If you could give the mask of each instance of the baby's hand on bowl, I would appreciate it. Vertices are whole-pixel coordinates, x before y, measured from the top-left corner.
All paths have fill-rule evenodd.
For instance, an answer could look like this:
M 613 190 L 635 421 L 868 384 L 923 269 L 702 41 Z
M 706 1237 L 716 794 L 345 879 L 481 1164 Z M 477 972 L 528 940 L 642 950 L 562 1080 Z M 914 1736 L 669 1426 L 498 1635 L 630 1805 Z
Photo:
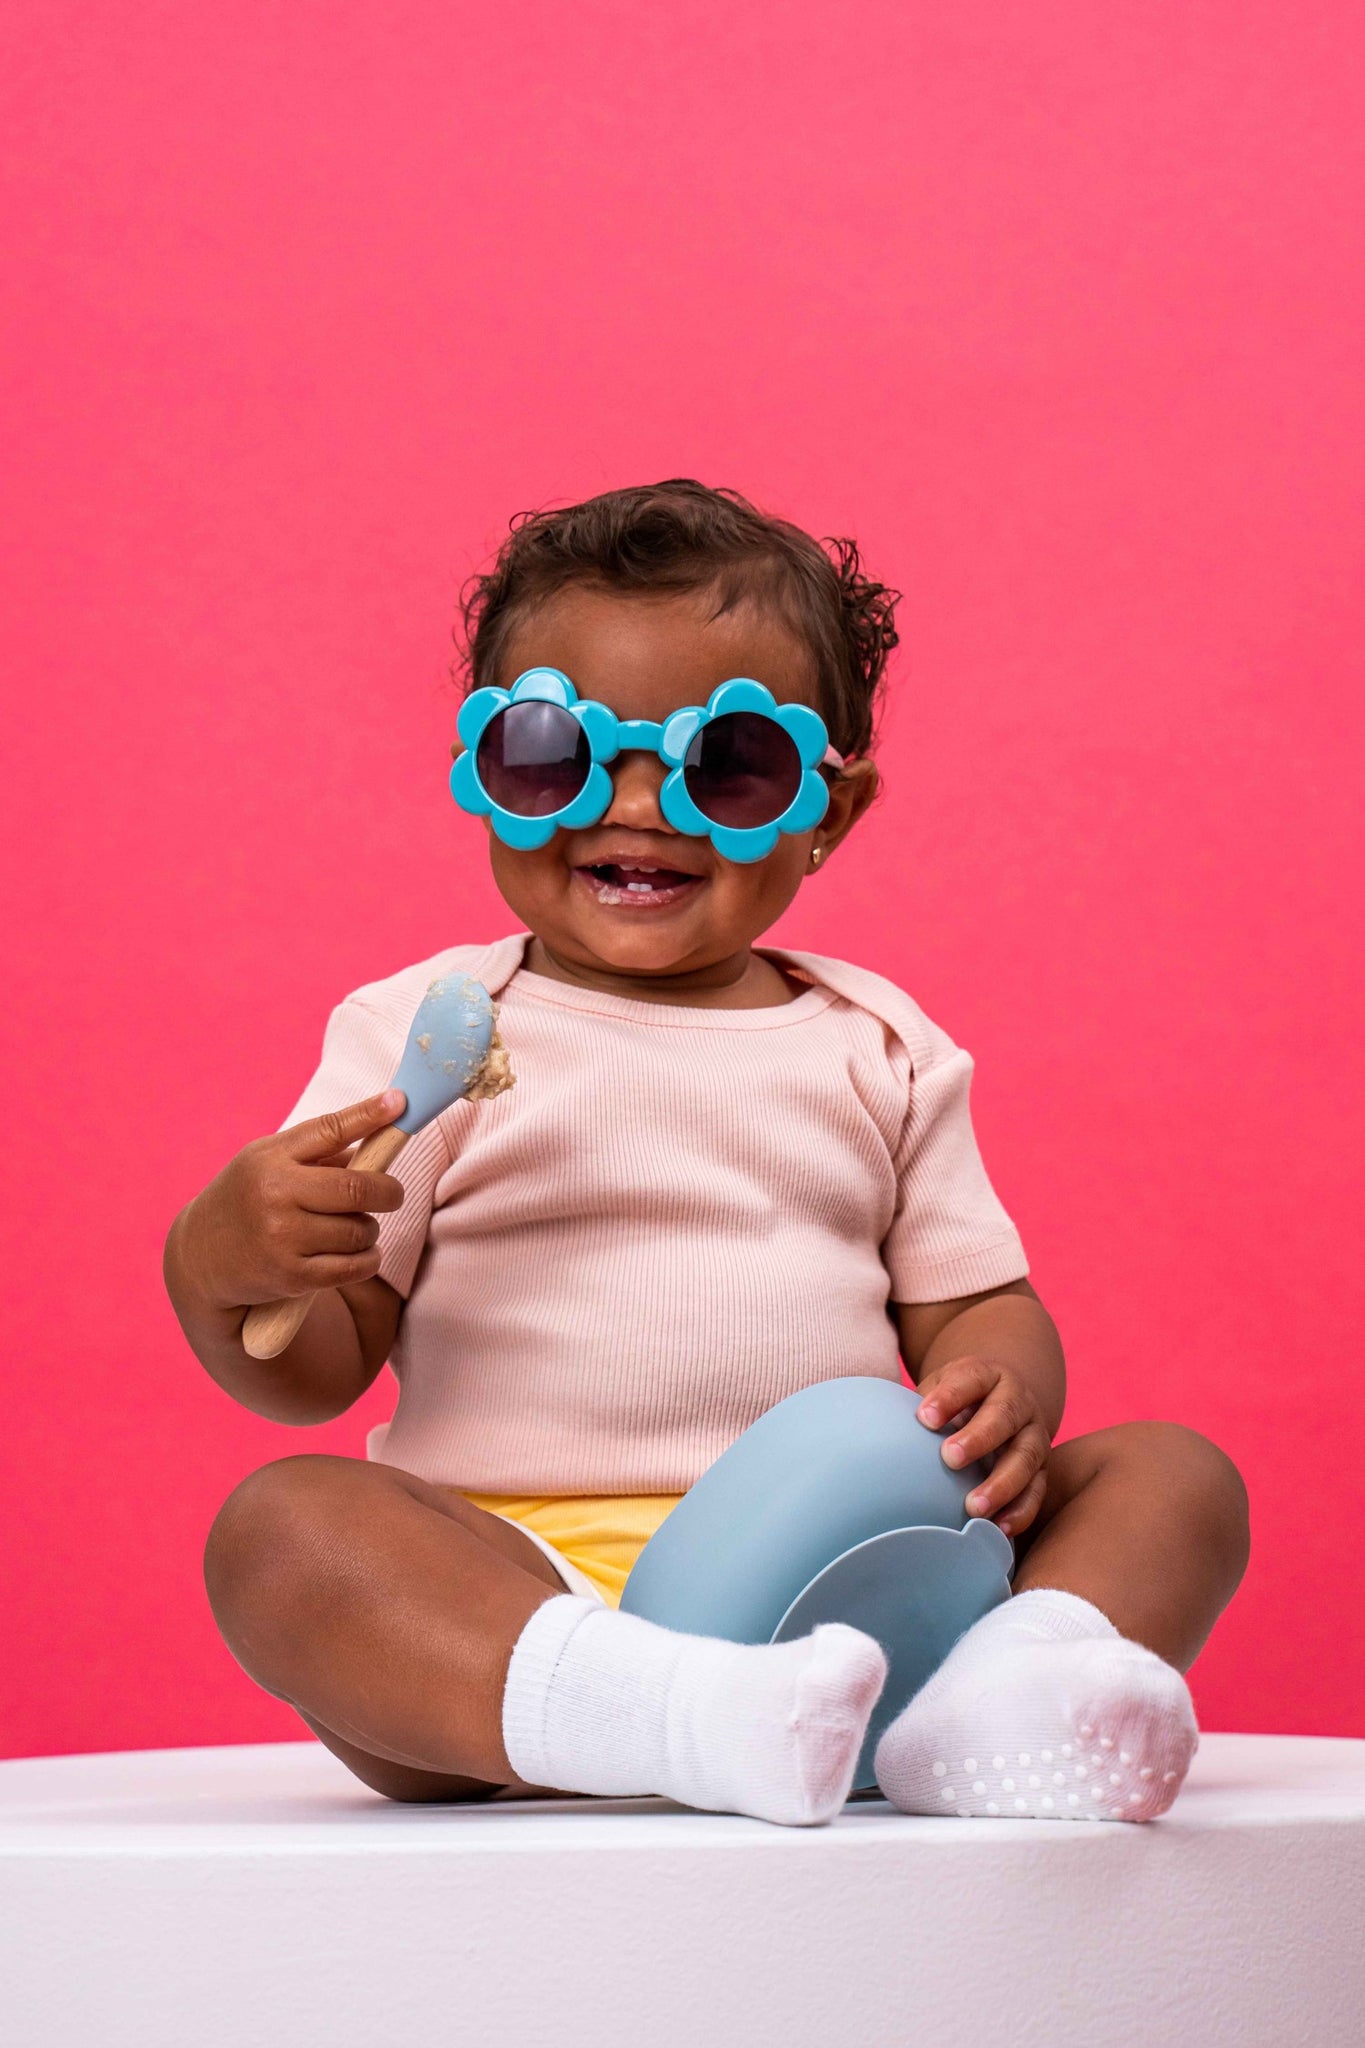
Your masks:
M 990 1475 L 966 1497 L 969 1516 L 992 1519 L 1007 1537 L 1016 1535 L 1032 1523 L 1044 1498 L 1046 1466 L 1051 1447 L 1051 1435 L 1035 1394 L 1015 1368 L 985 1357 L 965 1356 L 947 1362 L 921 1382 L 918 1419 L 929 1428 L 955 1427 L 941 1448 L 944 1461 L 956 1470 L 976 1460 L 992 1459 Z

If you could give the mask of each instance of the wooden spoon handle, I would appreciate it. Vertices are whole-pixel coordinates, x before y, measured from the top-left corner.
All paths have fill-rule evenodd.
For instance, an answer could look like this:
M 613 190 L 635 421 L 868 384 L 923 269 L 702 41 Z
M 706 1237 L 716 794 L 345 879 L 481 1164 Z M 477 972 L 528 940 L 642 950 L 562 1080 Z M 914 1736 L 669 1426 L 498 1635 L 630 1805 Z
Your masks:
M 311 1293 L 255 1306 L 248 1311 L 242 1330 L 242 1344 L 248 1355 L 259 1360 L 271 1359 L 287 1348 L 308 1314 L 314 1297 Z
M 261 1360 L 273 1358 L 285 1350 L 303 1324 L 315 1298 L 315 1293 L 309 1293 L 251 1307 L 245 1319 L 242 1332 L 243 1346 L 249 1356 Z M 408 1134 L 392 1124 L 363 1140 L 348 1164 L 357 1171 L 384 1171 L 404 1145 Z

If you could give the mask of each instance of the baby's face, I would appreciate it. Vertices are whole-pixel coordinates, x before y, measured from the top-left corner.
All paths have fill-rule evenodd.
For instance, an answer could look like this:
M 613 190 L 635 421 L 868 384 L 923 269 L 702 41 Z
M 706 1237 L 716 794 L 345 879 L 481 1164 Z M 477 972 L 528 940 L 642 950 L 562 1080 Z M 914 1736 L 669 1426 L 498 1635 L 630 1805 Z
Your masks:
M 653 752 L 626 751 L 612 765 L 614 797 L 601 822 L 587 829 L 557 831 L 543 848 L 520 852 L 489 836 L 493 873 L 504 899 L 561 968 L 594 981 L 648 982 L 657 977 L 723 978 L 742 969 L 752 942 L 779 917 L 810 870 L 813 845 L 828 849 L 848 830 L 875 790 L 875 769 L 863 762 L 832 791 L 830 808 L 816 832 L 782 836 L 766 859 L 739 865 L 716 853 L 708 839 L 680 834 L 663 819 L 658 799 L 666 768 Z M 778 701 L 818 706 L 812 660 L 802 642 L 771 612 L 747 604 L 711 621 L 706 592 L 637 596 L 573 585 L 548 600 L 511 636 L 498 684 L 506 689 L 524 670 L 545 664 L 565 671 L 581 697 L 598 699 L 622 718 L 662 721 L 684 705 L 704 704 L 716 686 L 733 677 L 748 676 L 766 685 Z

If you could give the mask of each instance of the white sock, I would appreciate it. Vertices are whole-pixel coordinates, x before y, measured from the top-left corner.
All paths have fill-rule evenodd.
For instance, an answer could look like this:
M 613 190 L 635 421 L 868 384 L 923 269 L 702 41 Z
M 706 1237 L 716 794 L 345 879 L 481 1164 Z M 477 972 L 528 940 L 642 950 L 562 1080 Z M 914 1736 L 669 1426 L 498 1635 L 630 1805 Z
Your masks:
M 1169 1808 L 1180 1788 L 1199 1740 L 1192 1703 L 1182 1676 L 1155 1654 L 1123 1637 L 1098 1609 L 1076 1595 L 1038 1588 L 1013 1597 L 978 1620 L 883 1735 L 876 1750 L 876 1775 L 885 1796 L 904 1812 L 1034 1818 L 1151 1820 Z
M 512 1653 L 503 1704 L 503 1741 L 513 1769 L 526 1784 L 604 1796 L 662 1795 L 700 1809 L 735 1812 L 788 1825 L 829 1820 L 846 1800 L 867 1723 L 885 1679 L 886 1661 L 874 1639 L 841 1624 L 824 1625 L 803 1639 L 780 1645 L 750 1646 L 677 1633 L 573 1595 L 546 1600 L 532 1615 Z

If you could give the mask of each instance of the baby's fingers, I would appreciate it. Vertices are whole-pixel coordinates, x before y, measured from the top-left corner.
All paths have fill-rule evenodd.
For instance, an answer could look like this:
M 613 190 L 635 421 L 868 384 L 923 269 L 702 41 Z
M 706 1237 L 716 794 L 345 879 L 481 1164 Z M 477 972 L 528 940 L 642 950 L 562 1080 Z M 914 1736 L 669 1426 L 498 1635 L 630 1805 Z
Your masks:
M 947 1464 L 957 1469 L 998 1450 L 1036 1420 L 1036 1410 L 1032 1398 L 1017 1384 L 1006 1381 L 984 1400 L 967 1423 L 944 1443 L 942 1455 Z
M 1040 1471 L 1008 1507 L 1007 1511 L 996 1515 L 993 1520 L 1007 1537 L 1016 1537 L 1033 1524 L 1045 1497 L 1047 1484 L 1045 1472 Z
M 371 1171 L 356 1171 L 347 1167 L 310 1166 L 301 1170 L 295 1185 L 299 1206 L 306 1211 L 324 1216 L 365 1212 L 371 1214 L 387 1213 L 400 1208 L 404 1198 L 403 1184 L 391 1174 Z
M 307 1292 L 318 1292 L 362 1283 L 376 1276 L 380 1269 L 381 1255 L 377 1248 L 351 1255 L 331 1254 L 317 1254 L 297 1261 L 286 1282 L 276 1293 L 296 1295 Z
M 996 1460 L 989 1478 L 968 1493 L 965 1505 L 970 1516 L 981 1518 L 995 1517 L 1006 1534 L 1026 1525 L 1024 1518 L 1027 1505 L 1027 1521 L 1031 1521 L 1041 1501 L 1044 1483 L 1043 1469 L 1050 1451 L 1050 1444 L 1042 1424 L 1034 1424 L 1024 1430 Z M 1028 1498 L 1031 1492 L 1036 1496 L 1029 1503 Z
M 952 1361 L 944 1367 L 925 1391 L 917 1412 L 918 1419 L 928 1428 L 940 1428 L 983 1399 L 996 1384 L 1000 1376 L 999 1367 L 977 1357 L 968 1356 Z
M 375 1096 L 337 1110 L 328 1112 L 295 1125 L 278 1134 L 276 1141 L 290 1158 L 300 1161 L 317 1162 L 333 1156 L 355 1142 L 391 1124 L 402 1112 L 406 1099 L 401 1090 L 388 1089 Z
M 379 1240 L 379 1225 L 375 1217 L 369 1214 L 328 1215 L 305 1215 L 300 1230 L 298 1256 L 311 1258 L 320 1254 L 351 1256 L 369 1252 Z

